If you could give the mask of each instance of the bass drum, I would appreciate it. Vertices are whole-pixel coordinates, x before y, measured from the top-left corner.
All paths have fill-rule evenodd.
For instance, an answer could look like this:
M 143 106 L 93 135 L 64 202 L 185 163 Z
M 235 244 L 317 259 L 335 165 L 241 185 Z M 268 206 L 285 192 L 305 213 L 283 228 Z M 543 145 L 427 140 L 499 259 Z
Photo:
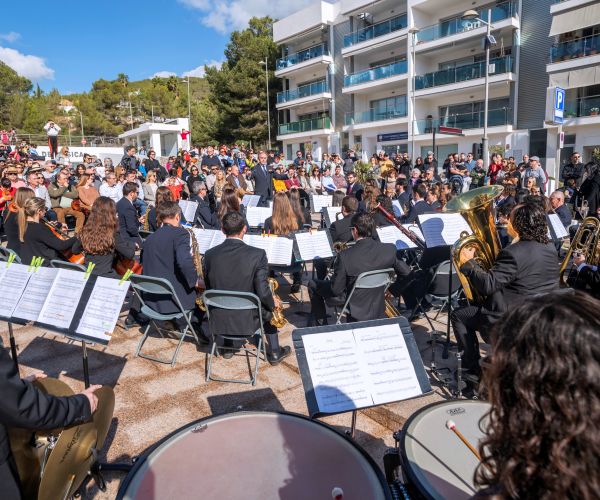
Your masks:
M 471 498 L 477 491 L 474 481 L 474 475 L 479 461 L 454 432 L 446 427 L 446 421 L 451 420 L 455 422 L 457 430 L 477 449 L 487 424 L 485 417 L 491 407 L 487 402 L 467 400 L 459 400 L 437 403 L 426 406 L 412 415 L 403 427 L 400 442 L 400 451 L 403 469 L 408 479 L 408 486 L 420 496 L 427 499 L 458 500 Z
M 226 499 L 271 498 L 294 499 L 331 499 L 340 493 L 344 500 L 365 500 L 391 499 L 389 489 L 379 468 L 367 454 L 353 442 L 327 425 L 296 414 L 267 412 L 239 412 L 199 420 L 174 432 L 153 446 L 140 457 L 120 488 L 117 498 L 122 499 Z

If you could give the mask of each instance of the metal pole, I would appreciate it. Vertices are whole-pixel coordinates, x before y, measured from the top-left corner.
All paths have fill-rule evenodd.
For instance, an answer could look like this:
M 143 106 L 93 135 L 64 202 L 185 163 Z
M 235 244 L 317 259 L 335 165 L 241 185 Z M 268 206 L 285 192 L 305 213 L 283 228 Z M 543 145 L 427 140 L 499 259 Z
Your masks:
M 151 111 L 152 119 L 152 123 L 154 123 L 154 113 L 153 109 L 154 107 L 155 106 L 151 105 Z
M 133 130 L 133 121 L 132 110 L 131 95 L 130 97 L 129 103 L 130 111 L 130 116 L 131 126 L 131 130 Z
M 264 64 L 265 64 L 266 91 L 267 95 L 267 114 L 268 136 L 268 150 L 271 150 L 271 136 L 270 113 L 269 90 L 268 66 L 268 58 L 265 58 Z
M 191 112 L 190 86 L 190 78 L 188 75 L 187 82 L 188 106 L 188 130 L 189 134 L 188 139 L 188 149 L 191 150 L 192 138 Z
M 81 123 L 81 127 L 82 139 L 84 138 L 85 134 L 84 135 L 83 118 L 82 113 L 83 112 L 79 111 Z
M 489 75 L 490 53 L 490 42 L 489 42 L 491 31 L 491 9 L 488 9 L 487 30 L 485 44 L 486 53 L 485 74 L 485 86 L 484 109 L 484 128 L 482 142 L 482 157 L 484 161 L 484 168 L 488 169 L 489 163 L 488 129 L 489 89 Z
M 413 165 L 416 158 L 415 153 L 415 119 L 416 121 L 415 104 L 416 100 L 415 95 L 416 73 L 416 53 L 415 48 L 416 32 L 412 32 L 412 98 L 411 121 L 411 158 Z

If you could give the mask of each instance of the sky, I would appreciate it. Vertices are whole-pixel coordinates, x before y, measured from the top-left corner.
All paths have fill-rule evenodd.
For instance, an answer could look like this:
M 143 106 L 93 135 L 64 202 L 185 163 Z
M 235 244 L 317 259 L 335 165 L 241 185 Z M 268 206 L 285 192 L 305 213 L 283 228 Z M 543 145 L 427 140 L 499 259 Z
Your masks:
M 220 65 L 224 59 L 224 51 L 231 31 L 245 28 L 250 17 L 269 15 L 275 18 L 281 18 L 310 4 L 310 0 L 179 0 L 30 0 L 3 3 L 3 22 L 0 28 L 0 60 L 47 91 L 56 88 L 63 94 L 87 91 L 96 79 L 115 79 L 118 73 L 126 73 L 132 81 L 159 76 L 179 75 L 203 76 L 205 65 Z

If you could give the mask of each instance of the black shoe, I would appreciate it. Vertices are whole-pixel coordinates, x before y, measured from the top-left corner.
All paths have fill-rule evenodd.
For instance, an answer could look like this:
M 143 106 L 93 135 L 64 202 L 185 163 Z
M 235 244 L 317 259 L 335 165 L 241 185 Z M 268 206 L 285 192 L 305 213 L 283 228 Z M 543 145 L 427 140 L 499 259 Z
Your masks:
M 301 287 L 301 283 L 293 283 L 291 286 L 291 293 L 295 293 L 299 292 Z
M 124 326 L 126 330 L 127 329 L 137 325 L 137 324 L 136 320 L 132 317 L 131 316 L 127 316 L 124 322 Z
M 277 353 L 271 353 L 267 354 L 267 359 L 269 363 L 273 366 L 278 365 L 284 358 L 288 357 L 291 353 L 291 347 L 287 346 L 283 346 L 285 347 L 280 348 Z
M 220 355 L 225 359 L 231 359 L 234 355 L 234 351 L 228 349 L 226 350 L 221 351 Z

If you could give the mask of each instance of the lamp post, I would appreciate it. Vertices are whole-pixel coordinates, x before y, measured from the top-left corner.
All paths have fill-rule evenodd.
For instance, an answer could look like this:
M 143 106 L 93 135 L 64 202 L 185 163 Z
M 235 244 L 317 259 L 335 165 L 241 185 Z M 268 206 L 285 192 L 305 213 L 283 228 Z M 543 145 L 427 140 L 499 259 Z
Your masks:
M 491 9 L 488 9 L 487 16 L 487 22 L 481 19 L 478 12 L 474 10 L 467 10 L 462 16 L 462 20 L 476 20 L 486 25 L 485 52 L 486 56 L 485 69 L 485 81 L 484 114 L 484 128 L 482 140 L 482 155 L 486 169 L 489 164 L 488 127 L 489 90 L 489 73 L 490 51 L 491 45 L 495 44 L 495 41 L 491 35 L 492 24 L 491 23 Z
M 82 136 L 82 140 L 86 139 L 85 138 L 83 122 L 83 118 L 82 113 L 83 112 L 79 111 L 80 116 L 81 132 Z
M 187 89 L 188 111 L 188 128 L 189 136 L 188 143 L 191 151 L 192 140 L 192 136 L 191 115 L 191 109 L 190 86 L 190 78 L 188 75 L 187 79 L 181 80 L 185 83 L 187 83 Z
M 416 36 L 420 29 L 416 27 L 409 28 L 409 32 L 412 36 L 412 74 L 411 83 L 412 87 L 411 98 L 411 159 L 414 163 L 415 157 L 415 142 L 414 138 L 415 134 L 415 122 L 416 118 L 415 107 L 415 93 L 416 71 L 416 55 L 415 51 L 416 41 Z
M 268 150 L 271 150 L 271 136 L 270 113 L 269 84 L 268 71 L 268 60 L 266 57 L 265 60 L 261 60 L 260 63 L 265 66 L 266 91 L 267 99 L 267 114 L 268 136 Z

